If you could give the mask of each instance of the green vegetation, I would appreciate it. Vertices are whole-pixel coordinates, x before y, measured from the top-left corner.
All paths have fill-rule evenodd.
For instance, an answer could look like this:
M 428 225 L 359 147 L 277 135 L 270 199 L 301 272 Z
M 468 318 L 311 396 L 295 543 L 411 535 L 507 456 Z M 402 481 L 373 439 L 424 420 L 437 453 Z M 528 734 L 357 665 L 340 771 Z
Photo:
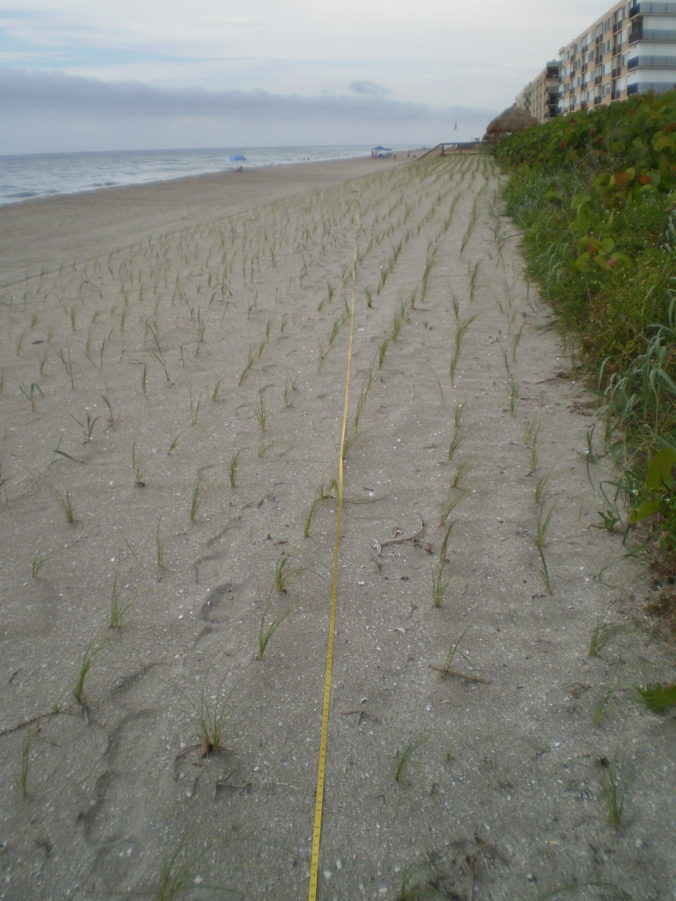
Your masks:
M 564 330 L 577 336 L 586 369 L 601 391 L 606 422 L 606 449 L 618 470 L 616 504 L 627 531 L 641 523 L 648 533 L 646 538 L 664 568 L 673 566 L 676 525 L 672 470 L 676 454 L 676 278 L 676 91 L 638 97 L 591 112 L 583 111 L 511 135 L 498 145 L 495 156 L 510 175 L 505 189 L 506 211 L 522 230 L 529 275 L 540 283 L 543 296 L 553 307 Z
M 667 713 L 672 707 L 676 706 L 676 683 L 666 685 L 659 683 L 654 683 L 636 688 L 641 701 L 653 712 L 661 715 Z

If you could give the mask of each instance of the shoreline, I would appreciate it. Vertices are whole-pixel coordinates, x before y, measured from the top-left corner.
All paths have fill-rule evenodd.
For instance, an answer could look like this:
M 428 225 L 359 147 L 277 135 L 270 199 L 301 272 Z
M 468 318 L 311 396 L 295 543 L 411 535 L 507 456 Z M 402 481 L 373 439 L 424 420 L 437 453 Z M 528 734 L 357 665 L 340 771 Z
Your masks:
M 19 203 L 0 206 L 1 286 L 9 286 L 20 280 L 53 270 L 64 264 L 77 263 L 180 228 L 204 224 L 265 203 L 321 187 L 327 187 L 388 168 L 414 161 L 405 157 L 378 161 L 365 156 L 347 159 L 263 166 L 238 172 L 231 170 L 134 185 L 120 185 L 75 193 L 36 198 Z

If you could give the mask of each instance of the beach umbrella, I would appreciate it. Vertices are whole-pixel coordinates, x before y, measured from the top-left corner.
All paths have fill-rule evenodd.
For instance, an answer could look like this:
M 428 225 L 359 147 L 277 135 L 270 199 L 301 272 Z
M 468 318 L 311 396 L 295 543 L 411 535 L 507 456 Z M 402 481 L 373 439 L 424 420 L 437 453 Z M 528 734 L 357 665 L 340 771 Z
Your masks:
M 241 162 L 246 161 L 246 157 L 242 154 L 236 153 L 238 154 L 233 154 L 229 156 L 229 161 L 231 161 L 236 162 L 234 161 Z

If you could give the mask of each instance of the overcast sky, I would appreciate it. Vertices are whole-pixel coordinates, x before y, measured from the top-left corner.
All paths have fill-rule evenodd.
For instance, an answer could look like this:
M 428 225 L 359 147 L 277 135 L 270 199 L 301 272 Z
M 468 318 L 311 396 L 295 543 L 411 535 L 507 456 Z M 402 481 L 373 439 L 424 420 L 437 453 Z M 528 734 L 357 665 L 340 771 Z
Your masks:
M 10 9 L 0 10 L 0 153 L 117 149 L 383 143 L 412 147 L 481 136 L 491 118 L 512 103 L 516 94 L 565 45 L 613 5 L 611 0 L 307 0 L 38 0 L 15 0 Z

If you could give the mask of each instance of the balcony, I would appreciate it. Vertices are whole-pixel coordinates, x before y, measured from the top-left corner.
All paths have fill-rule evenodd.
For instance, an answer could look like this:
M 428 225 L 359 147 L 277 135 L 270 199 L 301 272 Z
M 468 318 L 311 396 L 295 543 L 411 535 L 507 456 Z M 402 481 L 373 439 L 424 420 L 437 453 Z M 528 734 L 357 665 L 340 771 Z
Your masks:
M 676 4 L 667 2 L 646 2 L 642 1 L 632 6 L 629 11 L 630 18 L 640 14 L 644 15 L 649 14 L 676 15 Z
M 642 69 L 652 68 L 657 69 L 676 69 L 676 56 L 637 56 L 629 60 L 626 67 L 631 70 L 639 67 Z

